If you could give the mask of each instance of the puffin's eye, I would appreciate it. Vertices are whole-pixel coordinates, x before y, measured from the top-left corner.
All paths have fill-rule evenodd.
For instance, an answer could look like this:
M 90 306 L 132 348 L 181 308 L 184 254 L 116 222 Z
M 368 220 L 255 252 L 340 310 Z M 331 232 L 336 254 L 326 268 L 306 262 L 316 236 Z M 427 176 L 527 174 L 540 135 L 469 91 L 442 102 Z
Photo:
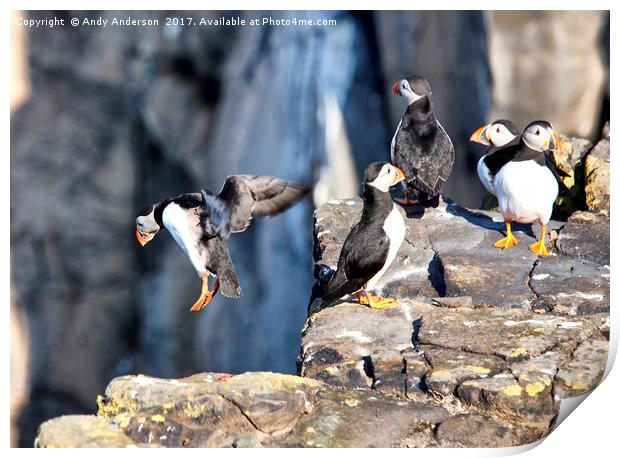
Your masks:
M 535 135 L 538 135 L 536 136 L 540 135 L 540 129 L 537 129 Z
M 498 126 L 496 129 L 496 133 L 500 133 L 500 129 Z

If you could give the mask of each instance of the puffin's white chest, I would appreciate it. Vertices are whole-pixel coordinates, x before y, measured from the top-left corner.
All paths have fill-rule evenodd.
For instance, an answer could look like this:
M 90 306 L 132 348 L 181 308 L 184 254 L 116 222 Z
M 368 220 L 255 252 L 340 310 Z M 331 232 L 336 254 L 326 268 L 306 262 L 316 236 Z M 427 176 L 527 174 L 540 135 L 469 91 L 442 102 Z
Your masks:
M 162 220 L 164 225 L 177 243 L 188 256 L 193 266 L 199 275 L 207 272 L 199 251 L 200 235 L 200 228 L 190 222 L 191 219 L 190 210 L 184 209 L 175 203 L 170 203 L 165 208 L 162 214 Z
M 495 195 L 495 189 L 493 183 L 493 178 L 488 168 L 484 162 L 484 158 L 487 156 L 482 156 L 478 162 L 477 167 L 477 172 L 480 180 L 485 188 L 491 193 Z
M 558 184 L 552 173 L 547 167 L 539 165 L 534 161 L 521 161 L 519 162 L 510 162 L 501 168 L 495 177 L 493 182 L 502 215 L 508 220 L 524 223 L 540 222 L 542 224 L 547 224 L 551 216 L 554 202 L 558 194 Z
M 397 206 L 393 204 L 392 210 L 384 222 L 383 229 L 387 234 L 389 241 L 389 248 L 385 264 L 379 272 L 368 281 L 367 288 L 372 290 L 378 281 L 394 260 L 404 239 L 406 230 L 405 224 L 401 214 Z

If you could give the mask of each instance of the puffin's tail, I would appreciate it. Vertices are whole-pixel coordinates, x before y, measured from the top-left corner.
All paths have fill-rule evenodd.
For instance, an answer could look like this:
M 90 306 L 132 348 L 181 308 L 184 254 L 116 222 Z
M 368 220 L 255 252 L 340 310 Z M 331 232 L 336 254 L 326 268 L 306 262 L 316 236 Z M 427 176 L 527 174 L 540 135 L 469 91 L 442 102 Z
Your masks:
M 241 297 L 241 290 L 237 276 L 234 269 L 227 269 L 222 272 L 218 273 L 218 276 L 220 287 L 221 294 L 227 297 L 236 298 Z

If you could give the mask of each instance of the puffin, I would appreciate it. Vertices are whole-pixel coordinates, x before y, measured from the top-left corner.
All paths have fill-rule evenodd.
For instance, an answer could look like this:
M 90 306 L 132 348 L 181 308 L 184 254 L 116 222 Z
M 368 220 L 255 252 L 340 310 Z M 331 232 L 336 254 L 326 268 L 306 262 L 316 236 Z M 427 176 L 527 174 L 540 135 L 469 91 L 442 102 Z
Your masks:
M 455 151 L 452 143 L 448 135 L 434 115 L 432 95 L 429 82 L 423 76 L 415 75 L 396 82 L 392 89 L 393 94 L 406 98 L 408 105 L 404 114 L 397 127 L 391 143 L 391 162 L 405 173 L 406 179 L 404 183 L 405 195 L 403 199 L 395 199 L 405 205 L 418 204 L 437 207 L 439 200 L 439 193 L 450 175 L 455 157 Z M 411 194 L 418 194 L 418 199 L 412 199 Z
M 373 308 L 381 308 L 395 303 L 395 299 L 376 296 L 370 293 L 393 261 L 404 239 L 405 233 L 405 226 L 403 218 L 398 208 L 390 197 L 389 188 L 405 180 L 405 175 L 400 168 L 385 162 L 374 162 L 366 167 L 363 178 L 363 209 L 360 219 L 351 229 L 340 251 L 337 267 L 323 291 L 322 298 L 322 307 L 327 307 L 347 295 L 356 294 L 358 301 Z
M 539 256 L 544 256 L 548 254 L 545 244 L 546 227 L 551 217 L 553 206 L 559 192 L 559 177 L 552 156 L 555 151 L 562 151 L 561 141 L 549 121 L 540 120 L 532 122 L 526 127 L 517 142 L 511 142 L 499 148 L 486 158 L 484 162 L 493 178 L 492 182 L 498 201 L 500 211 L 505 221 L 507 236 L 495 242 L 494 247 L 505 249 L 513 246 L 518 242 L 510 230 L 512 221 L 527 224 L 538 222 L 541 226 L 541 235 L 539 240 L 530 246 L 530 250 Z
M 484 125 L 479 128 L 471 135 L 470 140 L 488 146 L 486 153 L 479 159 L 477 166 L 477 172 L 480 180 L 487 191 L 494 195 L 496 194 L 493 184 L 493 176 L 490 172 L 485 160 L 501 147 L 505 146 L 512 142 L 518 142 L 520 132 L 517 127 L 512 121 L 505 119 L 499 119 L 489 124 Z
M 241 297 L 241 290 L 234 265 L 226 242 L 232 233 L 244 232 L 254 217 L 265 217 L 275 215 L 284 211 L 309 192 L 309 188 L 270 176 L 232 175 L 227 177 L 218 195 L 207 190 L 170 197 L 148 206 L 141 211 L 136 219 L 136 237 L 140 246 L 146 246 L 164 226 L 188 257 L 201 280 L 201 294 L 189 310 L 198 311 L 205 307 L 219 290 L 226 297 L 237 298 Z M 211 276 L 215 277 L 213 289 L 209 290 L 209 280 Z

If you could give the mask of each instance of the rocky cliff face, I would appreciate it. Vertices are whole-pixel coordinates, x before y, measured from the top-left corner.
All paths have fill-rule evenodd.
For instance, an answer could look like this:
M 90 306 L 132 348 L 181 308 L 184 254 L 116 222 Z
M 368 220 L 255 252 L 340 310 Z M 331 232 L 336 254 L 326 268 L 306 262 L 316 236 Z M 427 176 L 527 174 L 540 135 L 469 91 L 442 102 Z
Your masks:
M 253 371 L 239 375 L 204 373 L 181 379 L 159 379 L 142 375 L 121 377 L 112 381 L 98 401 L 98 416 L 66 416 L 42 424 L 36 444 L 41 447 L 74 446 L 194 446 L 234 447 L 285 446 L 326 447 L 503 447 L 530 443 L 547 435 L 554 426 L 562 400 L 584 394 L 596 387 L 605 372 L 609 339 L 609 209 L 577 212 L 565 222 L 550 222 L 551 256 L 539 259 L 527 250 L 535 239 L 529 226 L 517 225 L 513 228 L 519 245 L 503 252 L 492 247 L 504 226 L 497 212 L 470 210 L 444 198 L 438 208 L 406 215 L 407 236 L 395 261 L 377 287 L 385 294 L 398 298 L 397 306 L 376 310 L 351 301 L 321 310 L 320 301 L 310 304 L 308 318 L 301 332 L 301 347 L 297 360 L 298 376 Z M 323 281 L 327 266 L 334 267 L 344 239 L 361 212 L 361 198 L 328 202 L 315 211 L 314 250 L 316 281 Z M 597 174 L 586 174 L 602 193 L 591 194 L 590 202 L 608 202 L 609 188 L 595 176 L 605 177 L 605 143 L 599 143 L 589 154 L 596 154 Z

